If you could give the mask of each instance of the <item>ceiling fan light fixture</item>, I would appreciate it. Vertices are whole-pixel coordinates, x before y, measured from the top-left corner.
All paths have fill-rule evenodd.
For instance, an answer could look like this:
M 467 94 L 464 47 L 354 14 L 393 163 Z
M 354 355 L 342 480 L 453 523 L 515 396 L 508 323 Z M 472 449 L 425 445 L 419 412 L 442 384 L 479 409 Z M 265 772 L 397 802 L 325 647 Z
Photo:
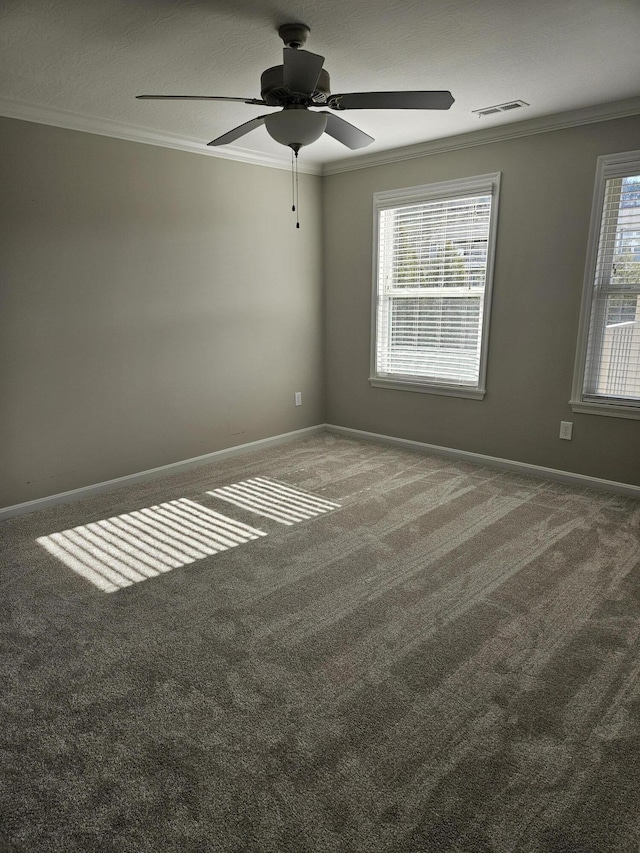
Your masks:
M 331 111 L 356 110 L 448 110 L 455 101 L 449 90 L 417 91 L 389 91 L 331 94 L 329 74 L 323 67 L 324 57 L 302 49 L 310 32 L 306 24 L 288 23 L 279 27 L 279 33 L 285 44 L 282 64 L 268 68 L 261 74 L 261 99 L 206 95 L 137 95 L 143 99 L 198 100 L 213 101 L 239 101 L 247 104 L 283 108 L 279 113 L 258 116 L 221 135 L 207 144 L 212 147 L 229 144 L 264 124 L 270 136 L 280 144 L 291 148 L 296 158 L 301 148 L 316 141 L 325 133 L 353 151 L 375 142 L 373 137 L 330 112 L 311 113 L 309 107 L 326 107 Z M 514 107 L 502 104 L 505 109 Z
M 298 108 L 287 108 L 280 112 L 268 115 L 265 120 L 265 126 L 270 136 L 279 143 L 297 150 L 304 145 L 308 145 L 318 140 L 325 131 L 327 123 L 326 115 L 312 112 L 304 107 Z

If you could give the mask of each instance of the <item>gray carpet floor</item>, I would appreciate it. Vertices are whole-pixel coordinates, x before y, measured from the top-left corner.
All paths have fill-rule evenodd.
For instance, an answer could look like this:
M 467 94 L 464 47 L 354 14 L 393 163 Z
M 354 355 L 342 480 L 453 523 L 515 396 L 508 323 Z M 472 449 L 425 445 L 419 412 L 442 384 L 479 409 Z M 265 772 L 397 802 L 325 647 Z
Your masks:
M 0 850 L 24 853 L 156 853 L 383 853 L 516 853 L 637 853 L 640 848 L 640 501 L 372 444 L 324 435 L 14 519 L 3 524 L 1 621 Z

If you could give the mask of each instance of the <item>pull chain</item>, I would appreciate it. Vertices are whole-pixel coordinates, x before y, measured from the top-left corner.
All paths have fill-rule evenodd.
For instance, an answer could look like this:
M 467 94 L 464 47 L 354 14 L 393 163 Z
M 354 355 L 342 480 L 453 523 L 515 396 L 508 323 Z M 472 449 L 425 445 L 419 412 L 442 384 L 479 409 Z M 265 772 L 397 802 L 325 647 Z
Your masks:
M 296 144 L 292 144 L 291 147 L 292 151 L 291 168 L 292 190 L 292 211 L 296 213 L 296 228 L 300 229 L 299 216 L 299 188 L 298 165 L 298 156 L 300 145 Z
M 299 229 L 300 228 L 299 217 L 299 190 L 298 167 L 298 153 L 299 152 L 295 151 L 295 201 L 296 223 L 296 228 Z
M 292 148 L 291 161 L 291 181 L 292 203 L 292 209 L 291 207 L 292 212 L 296 212 L 295 193 L 295 188 L 294 165 L 294 151 Z

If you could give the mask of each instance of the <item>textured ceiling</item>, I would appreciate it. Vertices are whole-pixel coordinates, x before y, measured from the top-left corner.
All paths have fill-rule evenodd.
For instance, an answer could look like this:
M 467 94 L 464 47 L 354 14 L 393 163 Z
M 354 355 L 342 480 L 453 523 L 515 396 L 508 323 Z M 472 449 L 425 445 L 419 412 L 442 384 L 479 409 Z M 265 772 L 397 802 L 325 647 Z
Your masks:
M 366 153 L 419 143 L 516 121 L 639 96 L 640 90 L 640 0 L 436 0 L 393 4 L 382 0 L 101 0 L 6 0 L 0 7 L 0 98 L 135 126 L 205 142 L 265 111 L 264 107 L 232 103 L 135 101 L 136 93 L 207 94 L 259 97 L 261 71 L 282 61 L 277 25 L 289 21 L 305 22 L 312 30 L 307 49 L 325 56 L 333 92 L 406 89 L 450 89 L 457 101 L 448 112 L 355 111 L 341 115 L 377 139 Z M 347 149 L 326 136 L 300 154 L 310 163 L 327 163 L 350 156 Z M 240 140 L 243 149 L 265 154 L 284 152 L 261 128 Z M 531 107 L 479 120 L 472 110 L 521 98 Z

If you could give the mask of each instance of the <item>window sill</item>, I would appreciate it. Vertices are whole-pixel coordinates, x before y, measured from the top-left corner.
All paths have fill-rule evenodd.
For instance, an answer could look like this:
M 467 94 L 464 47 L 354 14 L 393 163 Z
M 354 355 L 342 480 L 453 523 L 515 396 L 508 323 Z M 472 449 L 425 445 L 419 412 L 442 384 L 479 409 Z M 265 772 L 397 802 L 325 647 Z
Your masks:
M 640 419 L 640 406 L 627 406 L 614 404 L 571 400 L 570 404 L 573 412 L 595 415 L 631 419 Z
M 462 386 L 455 386 L 431 384 L 416 381 L 375 377 L 369 377 L 370 386 L 398 390 L 446 396 L 450 396 L 480 400 L 484 398 L 486 392 L 485 389 L 469 388 Z

